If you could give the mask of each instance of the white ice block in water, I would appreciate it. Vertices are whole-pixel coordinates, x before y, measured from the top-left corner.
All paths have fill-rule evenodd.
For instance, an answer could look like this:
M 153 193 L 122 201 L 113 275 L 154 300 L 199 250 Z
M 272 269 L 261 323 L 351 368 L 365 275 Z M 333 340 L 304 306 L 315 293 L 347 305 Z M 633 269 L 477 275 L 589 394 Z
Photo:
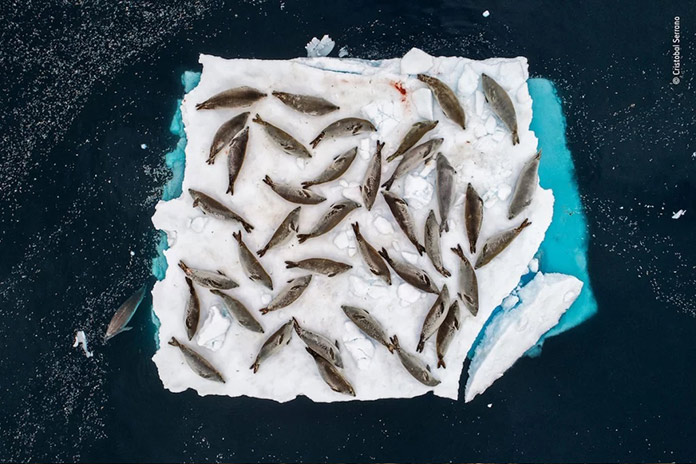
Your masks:
M 508 88 L 526 89 L 527 63 L 526 58 L 475 60 L 457 57 L 425 57 L 423 52 L 411 53 L 419 58 L 405 67 L 411 72 L 426 70 L 431 74 L 455 87 L 468 115 L 466 131 L 439 114 L 440 124 L 425 137 L 444 137 L 441 150 L 455 169 L 456 198 L 461 198 L 470 181 L 481 194 L 490 190 L 496 200 L 486 208 L 479 243 L 498 232 L 518 225 L 525 217 L 532 223 L 495 260 L 478 270 L 480 309 L 477 317 L 466 316 L 447 353 L 447 369 L 436 369 L 435 336 L 426 343 L 422 357 L 442 383 L 433 388 L 421 384 L 407 373 L 396 358 L 376 342 L 370 363 L 353 358 L 344 342 L 348 320 L 341 308 L 343 304 L 364 307 L 392 334 L 396 334 L 405 348 L 414 352 L 423 320 L 436 297 L 413 288 L 392 272 L 390 287 L 371 274 L 357 250 L 350 223 L 358 222 L 362 233 L 376 249 L 386 248 L 394 258 L 404 260 L 400 254 L 417 252 L 400 229 L 380 194 L 370 212 L 363 207 L 355 210 L 329 233 L 299 244 L 295 237 L 282 246 L 271 249 L 259 260 L 273 279 L 274 292 L 249 280 L 239 264 L 238 246 L 231 234 L 242 229 L 237 223 L 207 217 L 193 207 L 188 188 L 204 191 L 249 220 L 255 227 L 251 233 L 243 232 L 243 239 L 253 253 L 264 246 L 283 219 L 297 206 L 282 199 L 261 181 L 267 174 L 275 181 L 296 185 L 321 173 L 335 156 L 358 145 L 360 152 L 341 179 L 311 188 L 328 199 L 317 205 L 301 206 L 299 233 L 309 232 L 331 205 L 347 196 L 362 201 L 357 195 L 377 140 L 386 142 L 383 158 L 392 153 L 410 126 L 424 117 L 414 109 L 413 98 L 405 98 L 393 85 L 400 81 L 407 93 L 426 87 L 412 74 L 402 74 L 402 59 L 375 61 L 329 58 L 301 58 L 288 61 L 225 59 L 201 54 L 202 73 L 199 85 L 184 97 L 181 112 L 187 139 L 182 197 L 158 203 L 153 219 L 155 227 L 177 237 L 164 253 L 168 266 L 165 278 L 153 287 L 153 310 L 159 321 L 159 349 L 153 357 L 164 387 L 176 393 L 191 388 L 201 395 L 251 396 L 285 402 L 302 395 L 319 402 L 414 397 L 432 391 L 436 396 L 457 399 L 462 366 L 470 347 L 492 311 L 515 289 L 537 251 L 552 218 L 553 194 L 538 186 L 533 202 L 513 221 L 507 219 L 508 200 L 499 198 L 500 185 L 513 183 L 525 162 L 536 152 L 537 139 L 529 127 L 532 116 L 531 102 L 516 105 L 520 144 L 512 146 L 510 136 L 497 140 L 488 135 L 482 149 L 475 147 L 474 127 L 484 127 L 491 113 L 485 107 L 481 115 L 475 113 L 475 92 L 479 91 L 482 71 L 501 81 L 500 68 L 511 74 L 504 79 Z M 281 151 L 256 123 L 251 122 L 247 155 L 232 196 L 227 194 L 228 166 L 224 156 L 211 165 L 205 163 L 216 128 L 238 112 L 249 111 L 286 130 L 306 146 L 329 121 L 347 117 L 365 117 L 365 108 L 379 109 L 382 125 L 377 132 L 327 140 L 311 150 L 313 157 L 300 168 L 294 157 Z M 183 315 L 189 293 L 179 259 L 193 267 L 226 273 L 240 285 L 226 292 L 244 304 L 263 326 L 265 334 L 250 332 L 233 319 L 222 343 L 211 342 L 221 336 L 222 328 L 203 311 L 201 338 L 218 351 L 187 341 Z M 339 342 L 345 360 L 343 372 L 356 390 L 356 398 L 335 393 L 324 383 L 300 339 L 294 336 L 290 343 L 268 360 L 256 374 L 249 369 L 265 339 L 293 316 L 304 326 Z M 295 112 L 268 96 L 246 109 L 197 111 L 194 106 L 220 91 L 245 84 L 270 94 L 272 90 L 321 96 L 341 107 L 327 116 L 315 117 Z M 287 269 L 284 263 L 313 257 L 327 258 L 353 265 L 351 270 L 333 277 L 315 275 L 303 295 L 290 306 L 261 316 L 260 312 L 289 280 L 308 273 L 298 268 Z M 409 207 L 421 241 L 428 210 L 437 208 L 433 161 L 398 180 L 392 188 L 395 193 L 419 204 Z M 166 343 L 173 337 L 192 346 L 225 376 L 225 384 L 202 379 L 184 364 L 179 349 Z M 448 250 L 461 242 L 461 235 L 450 232 L 441 237 L 445 268 L 457 270 L 458 258 Z M 440 275 L 425 256 L 416 261 L 440 287 L 447 283 L 452 295 L 457 287 L 457 273 L 448 279 Z M 206 289 L 196 286 L 202 309 L 220 302 Z M 382 161 L 382 183 L 394 171 L 397 162 Z M 461 205 L 452 209 L 451 215 L 461 221 Z M 204 224 L 193 223 L 194 218 L 206 217 Z M 388 127 L 393 119 L 399 128 Z
M 485 329 L 484 335 L 473 356 L 466 386 L 465 401 L 470 401 L 477 395 L 482 393 L 501 376 L 540 339 L 542 335 L 556 325 L 563 314 L 573 303 L 581 291 L 583 283 L 575 277 L 561 274 L 547 274 L 537 273 L 533 280 L 519 290 L 518 295 L 520 301 L 513 307 L 496 316 Z
M 421 73 L 425 73 L 429 71 L 433 65 L 434 61 L 433 57 L 418 48 L 412 48 L 401 60 L 401 74 L 411 74 L 413 75 Z
M 81 346 L 82 349 L 86 357 L 89 358 L 93 356 L 93 352 L 88 350 L 88 343 L 87 338 L 85 332 L 80 330 L 76 332 L 75 338 L 74 342 L 72 346 L 75 347 Z
M 308 57 L 324 57 L 329 55 L 335 46 L 335 42 L 327 35 L 324 35 L 321 40 L 314 37 L 307 43 L 306 48 Z

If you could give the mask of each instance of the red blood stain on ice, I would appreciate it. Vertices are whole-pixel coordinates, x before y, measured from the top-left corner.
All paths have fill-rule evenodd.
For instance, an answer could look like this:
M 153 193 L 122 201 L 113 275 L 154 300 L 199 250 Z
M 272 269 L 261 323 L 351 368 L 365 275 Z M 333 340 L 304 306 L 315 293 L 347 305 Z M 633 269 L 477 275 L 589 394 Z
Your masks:
M 402 101 L 406 101 L 406 96 L 407 92 L 403 85 L 400 81 L 395 81 L 397 82 L 392 82 L 392 86 L 402 95 Z

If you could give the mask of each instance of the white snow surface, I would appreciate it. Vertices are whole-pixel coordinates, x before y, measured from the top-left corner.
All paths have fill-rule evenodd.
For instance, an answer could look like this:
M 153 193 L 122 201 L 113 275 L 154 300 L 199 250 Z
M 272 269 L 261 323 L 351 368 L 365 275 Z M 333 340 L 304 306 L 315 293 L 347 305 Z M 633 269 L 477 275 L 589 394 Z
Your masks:
M 541 336 L 557 324 L 560 318 L 576 299 L 584 283 L 575 277 L 556 273 L 547 274 L 537 273 L 533 280 L 519 290 L 518 294 L 519 302 L 513 307 L 496 316 L 485 329 L 484 336 L 476 349 L 471 361 L 465 394 L 465 401 L 469 402 L 477 395 L 483 392 L 533 346 L 538 342 Z
M 387 163 L 384 159 L 394 151 L 411 125 L 422 118 L 412 100 L 413 93 L 426 87 L 412 75 L 402 74 L 402 59 L 375 61 L 329 58 L 301 58 L 288 61 L 230 59 L 201 55 L 202 73 L 200 84 L 184 97 L 181 109 L 187 137 L 185 172 L 182 197 L 157 204 L 153 224 L 168 234 L 170 246 L 164 253 L 169 265 L 165 278 L 153 287 L 153 309 L 161 324 L 159 331 L 160 348 L 153 357 L 164 387 L 176 393 L 191 387 L 201 395 L 251 396 L 285 402 L 302 394 L 317 402 L 413 397 L 433 391 L 436 396 L 458 399 L 460 373 L 468 351 L 491 312 L 514 290 L 540 245 L 552 218 L 553 192 L 539 187 L 531 204 L 516 220 L 507 220 L 508 199 L 487 203 L 478 248 L 493 234 L 518 225 L 527 216 L 532 223 L 513 243 L 489 264 L 478 270 L 480 309 L 477 317 L 466 316 L 446 355 L 447 369 L 436 369 L 435 335 L 427 342 L 422 356 L 442 383 L 430 388 L 416 381 L 383 346 L 346 329 L 350 322 L 339 306 L 346 304 L 366 308 L 392 334 L 397 334 L 404 348 L 414 353 L 424 318 L 437 296 L 415 290 L 393 273 L 390 287 L 372 275 L 356 250 L 350 223 L 359 221 L 363 235 L 378 249 L 385 246 L 396 259 L 403 259 L 402 252 L 414 254 L 417 265 L 426 270 L 439 286 L 447 283 L 453 296 L 457 287 L 458 259 L 449 249 L 460 243 L 468 250 L 463 224 L 463 194 L 470 181 L 482 196 L 489 191 L 511 190 L 524 163 L 536 152 L 537 138 L 529 129 L 532 113 L 527 86 L 527 61 L 524 57 L 478 61 L 457 57 L 432 57 L 428 69 L 417 68 L 444 81 L 456 92 L 468 117 L 465 131 L 444 116 L 436 102 L 431 107 L 439 125 L 424 138 L 445 137 L 441 149 L 456 170 L 457 200 L 450 213 L 450 231 L 441 238 L 445 266 L 453 272 L 447 280 L 438 274 L 426 256 L 417 256 L 380 195 L 370 213 L 364 207 L 353 212 L 331 232 L 300 245 L 294 237 L 286 246 L 270 250 L 260 261 L 274 280 L 274 293 L 248 279 L 239 264 L 238 247 L 231 233 L 240 229 L 239 224 L 208 218 L 192 206 L 189 187 L 208 193 L 248 219 L 256 227 L 251 234 L 243 234 L 246 244 L 254 251 L 262 247 L 294 205 L 283 200 L 261 181 L 264 176 L 295 185 L 320 173 L 336 155 L 358 145 L 359 154 L 342 179 L 312 188 L 328 200 L 316 206 L 301 206 L 300 232 L 308 231 L 333 202 L 339 201 L 361 183 L 377 140 L 384 141 L 382 182 L 391 174 L 398 161 Z M 191 267 L 224 271 L 241 285 L 228 293 L 243 302 L 264 326 L 265 334 L 252 333 L 233 321 L 217 352 L 193 344 L 227 379 L 225 384 L 204 380 L 188 368 L 179 349 L 167 344 L 172 336 L 185 344 L 184 310 L 188 294 L 183 272 L 176 264 L 181 258 Z M 265 339 L 293 316 L 305 327 L 338 341 L 343 354 L 344 374 L 356 389 L 356 398 L 333 392 L 322 380 L 315 365 L 298 337 L 263 364 L 256 375 L 249 369 Z M 321 96 L 341 106 L 337 112 L 317 117 L 297 113 L 269 95 L 249 108 L 196 111 L 194 105 L 223 90 L 245 84 L 269 93 L 273 90 Z M 282 152 L 251 119 L 255 113 L 290 133 L 306 145 L 328 124 L 343 117 L 371 117 L 379 132 L 323 141 L 312 153 L 313 157 L 302 169 L 293 157 Z M 242 111 L 250 111 L 250 135 L 245 161 L 232 196 L 225 193 L 228 184 L 227 159 L 221 153 L 213 166 L 205 164 L 212 139 L 219 125 Z M 291 306 L 262 316 L 258 311 L 290 279 L 307 273 L 299 269 L 285 269 L 284 261 L 321 256 L 351 264 L 353 270 L 332 278 L 316 274 L 304 294 Z M 513 147 L 509 133 L 495 138 L 485 129 L 492 113 L 485 104 L 480 112 L 475 111 L 476 94 L 481 92 L 480 75 L 484 72 L 496 79 L 509 93 L 516 108 L 521 143 Z M 431 163 L 396 182 L 391 191 L 408 199 L 422 242 L 424 222 L 430 209 L 438 211 L 434 187 L 436 173 Z M 218 300 L 207 290 L 196 287 L 201 303 L 201 322 L 208 320 L 207 310 Z M 416 191 L 403 191 L 406 184 L 417 187 Z M 398 82 L 406 91 L 405 96 L 395 87 Z M 418 65 L 426 61 L 418 50 Z M 389 229 L 379 217 L 393 223 Z

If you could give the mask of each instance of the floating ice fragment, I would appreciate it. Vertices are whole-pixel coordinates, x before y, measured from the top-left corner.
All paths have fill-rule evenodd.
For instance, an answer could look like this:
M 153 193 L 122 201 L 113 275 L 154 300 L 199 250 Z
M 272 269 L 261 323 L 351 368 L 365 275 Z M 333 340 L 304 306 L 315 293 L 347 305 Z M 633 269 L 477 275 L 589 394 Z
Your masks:
M 214 304 L 208 310 L 206 318 L 202 325 L 198 330 L 197 335 L 197 344 L 213 351 L 219 350 L 224 343 L 227 331 L 231 324 L 230 319 L 225 315 L 221 306 Z
M 528 266 L 530 272 L 535 273 L 537 273 L 539 269 L 539 262 L 537 258 L 535 258 L 531 260 Z
M 306 48 L 308 57 L 321 57 L 328 56 L 335 46 L 335 42 L 327 35 L 324 35 L 321 40 L 314 37 L 307 43 Z
M 490 16 L 490 14 L 489 10 L 485 10 L 482 14 L 482 16 L 486 18 Z M 489 406 L 490 408 L 490 405 Z
M 433 120 L 433 103 L 432 92 L 427 88 L 421 88 L 412 92 L 411 96 L 411 100 L 415 108 L 417 113 L 422 119 Z
M 141 149 L 143 149 L 143 150 L 148 148 L 148 145 L 144 143 L 140 145 Z
M 349 51 L 347 47 L 346 46 L 339 48 L 338 56 L 341 58 L 345 57 L 349 55 Z
M 504 298 L 501 304 L 501 306 L 504 310 L 508 310 L 515 306 L 519 301 L 519 298 L 515 295 L 508 295 L 508 296 Z
M 399 297 L 402 301 L 402 305 L 405 306 L 403 303 L 405 301 L 406 305 L 414 303 L 420 299 L 421 295 L 421 291 L 406 283 L 401 283 L 398 288 L 397 293 Z
M 390 221 L 381 216 L 377 216 L 373 222 L 374 228 L 381 234 L 393 234 L 394 230 Z
M 413 48 L 408 52 L 407 52 L 401 60 L 401 74 L 411 74 L 426 73 L 433 66 L 433 57 L 418 48 Z
M 683 208 L 672 214 L 672 219 L 678 219 L 683 216 L 686 212 Z
M 89 358 L 93 356 L 93 352 L 88 350 L 88 343 L 87 338 L 85 332 L 80 330 L 76 332 L 75 338 L 74 342 L 72 346 L 75 347 L 81 346 L 82 349 L 86 357 Z
M 129 250 L 129 253 L 131 257 L 135 256 L 135 252 L 131 250 L 130 252 Z

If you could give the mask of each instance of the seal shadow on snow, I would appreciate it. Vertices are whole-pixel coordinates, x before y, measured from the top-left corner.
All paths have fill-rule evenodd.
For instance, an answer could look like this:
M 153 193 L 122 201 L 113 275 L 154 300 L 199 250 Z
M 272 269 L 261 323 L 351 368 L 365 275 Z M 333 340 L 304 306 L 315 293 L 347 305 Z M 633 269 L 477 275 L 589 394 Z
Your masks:
M 530 356 L 539 355 L 545 339 L 573 328 L 597 313 L 597 304 L 593 293 L 587 268 L 588 226 L 575 178 L 574 166 L 571 154 L 567 147 L 565 136 L 566 123 L 560 99 L 552 82 L 546 79 L 534 78 L 527 81 L 532 101 L 533 117 L 530 127 L 538 139 L 538 147 L 544 152 L 538 169 L 541 187 L 552 189 L 555 197 L 552 221 L 537 254 L 540 262 L 540 271 L 547 273 L 560 273 L 575 276 L 583 282 L 582 292 L 561 318 L 558 324 L 541 337 L 537 344 L 526 353 Z M 167 201 L 181 196 L 185 165 L 185 150 L 187 141 L 180 107 L 183 100 L 178 100 L 175 114 L 170 125 L 170 133 L 179 137 L 176 147 L 165 155 L 165 164 L 172 172 L 172 176 L 163 189 L 162 200 Z M 160 237 L 152 263 L 152 274 L 159 280 L 164 279 L 168 266 L 163 252 L 168 248 L 166 234 L 160 230 Z M 181 77 L 184 93 L 188 93 L 198 85 L 202 73 L 187 71 Z M 504 310 L 499 306 L 494 310 L 469 350 L 468 359 L 472 357 L 488 326 Z M 151 315 L 155 329 L 155 341 L 158 346 L 159 321 L 151 307 Z M 532 272 L 522 277 L 518 288 L 524 286 L 535 276 Z

